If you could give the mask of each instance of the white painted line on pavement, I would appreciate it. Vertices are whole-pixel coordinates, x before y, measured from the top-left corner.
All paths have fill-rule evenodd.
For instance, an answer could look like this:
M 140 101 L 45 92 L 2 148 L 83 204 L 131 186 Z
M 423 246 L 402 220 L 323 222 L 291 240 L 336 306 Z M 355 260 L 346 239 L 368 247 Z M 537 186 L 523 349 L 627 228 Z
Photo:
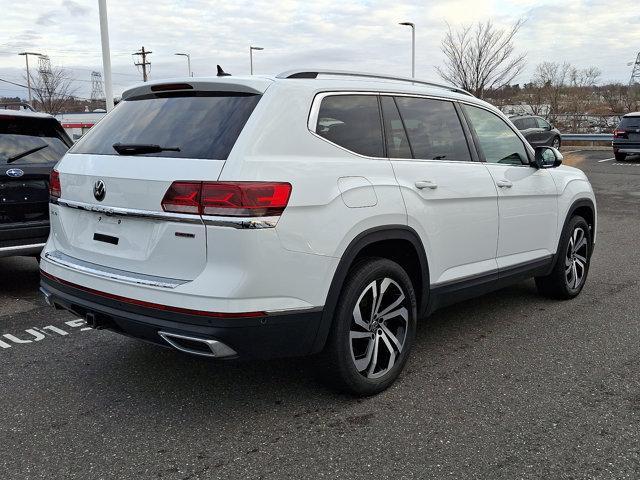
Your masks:
M 27 329 L 15 334 L 6 333 L 4 334 L 0 334 L 0 349 L 4 350 L 10 348 L 15 345 L 26 344 L 31 344 L 41 341 L 48 337 L 68 336 L 70 333 L 62 329 L 52 325 L 48 325 L 43 327 L 34 327 Z M 65 324 L 70 327 L 80 329 L 80 331 L 91 330 L 91 328 L 85 327 L 86 323 L 85 319 L 75 319 L 77 320 L 66 321 Z M 27 338 L 20 338 L 18 335 L 26 336 Z M 53 335 L 54 333 L 58 335 Z
M 614 158 L 607 158 L 609 159 L 598 160 L 598 163 L 601 163 L 611 161 L 616 159 Z

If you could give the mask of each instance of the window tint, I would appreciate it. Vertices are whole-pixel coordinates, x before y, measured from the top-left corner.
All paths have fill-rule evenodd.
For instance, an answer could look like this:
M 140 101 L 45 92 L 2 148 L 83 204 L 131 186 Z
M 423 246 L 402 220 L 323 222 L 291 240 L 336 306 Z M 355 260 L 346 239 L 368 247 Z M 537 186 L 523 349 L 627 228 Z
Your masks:
M 526 128 L 525 126 L 524 119 L 512 119 L 512 124 L 513 122 L 514 126 L 520 130 L 522 130 Z
M 413 153 L 414 158 L 425 159 L 471 161 L 471 158 L 465 136 L 454 106 L 452 102 L 421 98 L 403 97 L 396 97 L 396 102 L 403 120 Z
M 521 165 L 528 162 L 526 150 L 523 143 L 513 130 L 500 118 L 496 115 L 486 110 L 468 105 L 463 106 L 467 114 L 477 135 L 481 149 L 487 162 L 494 163 Z
M 387 96 L 382 96 L 381 99 L 384 121 L 387 146 L 387 155 L 391 158 L 412 158 L 412 154 L 407 137 L 406 132 L 393 97 Z
M 58 123 L 52 119 L 44 119 L 24 118 L 16 116 L 0 116 L 0 165 L 7 163 L 14 165 L 56 163 L 69 148 L 62 137 L 64 133 Z
M 105 117 L 72 148 L 71 153 L 108 154 L 117 154 L 111 145 L 115 143 L 132 144 L 155 144 L 165 147 L 177 147 L 181 150 L 147 154 L 147 156 L 207 159 L 218 159 L 223 160 L 227 158 L 241 131 L 259 100 L 261 96 L 235 93 L 199 92 L 191 92 L 183 95 L 160 95 L 146 96 L 121 102 L 110 114 Z
M 528 129 L 532 129 L 539 128 L 536 119 L 532 117 L 528 117 L 524 119 L 525 128 Z
M 537 117 L 535 117 L 535 121 L 537 122 L 537 128 L 548 129 L 549 129 L 550 126 L 548 122 L 547 123 L 544 119 Z
M 319 111 L 316 128 L 316 133 L 332 142 L 358 154 L 375 157 L 384 157 L 381 122 L 377 95 L 333 95 L 323 98 Z

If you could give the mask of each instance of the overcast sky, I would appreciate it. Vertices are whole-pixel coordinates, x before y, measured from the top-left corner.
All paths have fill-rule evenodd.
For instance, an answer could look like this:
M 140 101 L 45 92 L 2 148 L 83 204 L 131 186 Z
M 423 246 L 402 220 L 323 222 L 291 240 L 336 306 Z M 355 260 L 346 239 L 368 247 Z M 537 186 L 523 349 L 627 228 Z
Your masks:
M 271 74 L 297 67 L 333 68 L 410 75 L 410 29 L 396 24 L 402 20 L 416 23 L 416 77 L 436 79 L 435 65 L 441 64 L 440 43 L 448 22 L 454 26 L 490 19 L 499 26 L 508 26 L 521 17 L 527 20 L 516 39 L 517 50 L 527 53 L 527 68 L 517 80 L 522 83 L 529 81 L 537 63 L 545 60 L 570 62 L 579 67 L 596 66 L 603 71 L 602 80 L 627 83 L 631 70 L 627 63 L 634 61 L 640 45 L 640 7 L 636 1 L 564 0 L 494 0 L 411 1 L 345 0 L 302 1 L 285 0 L 228 1 L 176 0 L 108 0 L 114 88 L 116 94 L 141 78 L 131 54 L 142 46 L 154 52 L 150 55 L 152 80 L 186 74 L 186 59 L 174 56 L 175 51 L 191 53 L 194 75 L 214 75 L 216 62 L 233 74 L 246 74 L 249 70 L 248 45 L 257 45 L 266 50 L 254 54 L 254 73 Z M 20 51 L 31 50 L 49 55 L 52 64 L 68 68 L 81 96 L 90 96 L 90 71 L 102 71 L 97 0 L 0 0 L 2 15 L 0 34 L 0 78 L 24 84 L 24 58 L 17 55 Z M 27 96 L 24 89 L 0 82 L 0 96 L 15 95 Z

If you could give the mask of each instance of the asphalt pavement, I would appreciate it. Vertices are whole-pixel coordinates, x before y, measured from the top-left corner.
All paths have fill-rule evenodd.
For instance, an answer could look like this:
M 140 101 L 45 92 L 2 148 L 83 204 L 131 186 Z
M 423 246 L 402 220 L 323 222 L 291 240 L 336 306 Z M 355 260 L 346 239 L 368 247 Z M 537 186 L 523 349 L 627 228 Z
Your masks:
M 598 240 L 586 286 L 577 300 L 558 302 L 538 297 L 532 280 L 443 310 L 420 324 L 414 350 L 403 375 L 392 388 L 376 397 L 358 400 L 327 390 L 315 377 L 311 360 L 295 359 L 248 363 L 214 363 L 130 339 L 110 332 L 89 330 L 73 315 L 46 307 L 38 292 L 38 265 L 33 258 L 0 259 L 0 479 L 371 479 L 640 479 L 640 245 L 640 157 L 616 163 L 610 151 L 580 151 L 566 154 L 566 162 L 586 171 L 595 189 L 599 208 Z

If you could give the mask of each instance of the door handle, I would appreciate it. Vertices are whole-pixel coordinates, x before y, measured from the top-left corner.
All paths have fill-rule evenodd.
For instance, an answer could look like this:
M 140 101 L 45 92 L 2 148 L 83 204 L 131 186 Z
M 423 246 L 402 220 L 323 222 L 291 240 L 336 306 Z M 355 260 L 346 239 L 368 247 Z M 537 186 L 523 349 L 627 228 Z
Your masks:
M 504 180 L 498 180 L 496 183 L 498 187 L 503 188 L 511 188 L 513 185 L 514 184 L 510 181 L 506 180 L 502 179 Z
M 426 188 L 431 189 L 435 189 L 437 188 L 437 184 L 435 182 L 427 180 L 422 180 L 424 181 L 416 181 L 414 186 L 418 189 L 424 189 Z

